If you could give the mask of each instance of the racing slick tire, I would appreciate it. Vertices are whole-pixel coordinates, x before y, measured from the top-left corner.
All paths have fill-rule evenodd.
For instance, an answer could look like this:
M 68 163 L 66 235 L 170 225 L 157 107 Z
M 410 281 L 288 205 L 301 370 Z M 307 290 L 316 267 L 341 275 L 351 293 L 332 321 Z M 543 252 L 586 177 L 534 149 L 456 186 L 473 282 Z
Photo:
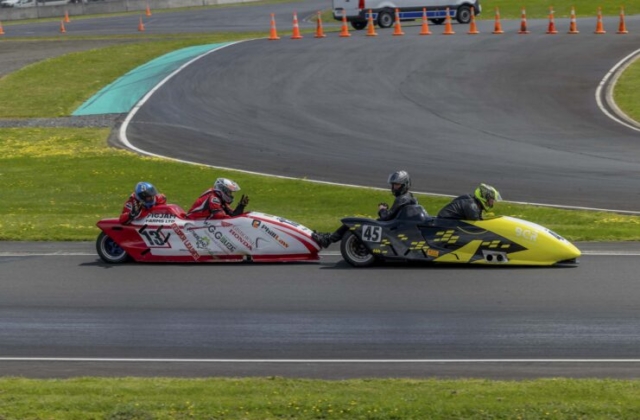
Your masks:
M 355 267 L 368 267 L 373 265 L 376 261 L 375 257 L 370 252 L 358 237 L 351 232 L 347 232 L 342 239 L 340 248 L 343 258 L 350 264 Z
M 101 232 L 96 241 L 96 249 L 99 256 L 105 263 L 116 264 L 127 262 L 129 259 L 129 255 L 114 241 L 105 233 Z

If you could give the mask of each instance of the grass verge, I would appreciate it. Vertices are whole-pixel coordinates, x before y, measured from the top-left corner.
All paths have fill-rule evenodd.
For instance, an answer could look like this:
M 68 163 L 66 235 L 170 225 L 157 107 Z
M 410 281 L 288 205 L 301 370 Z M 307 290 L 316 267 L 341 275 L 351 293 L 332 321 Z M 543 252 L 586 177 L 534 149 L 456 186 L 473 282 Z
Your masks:
M 252 199 L 249 208 L 290 218 L 311 228 L 323 231 L 336 229 L 340 218 L 354 214 L 375 217 L 376 203 L 392 199 L 388 191 L 331 186 L 304 181 L 271 178 L 168 161 L 156 158 L 142 157 L 130 152 L 107 147 L 105 140 L 109 130 L 103 129 L 0 129 L 0 181 L 3 186 L 3 205 L 0 209 L 0 240 L 93 240 L 98 232 L 95 223 L 101 218 L 117 216 L 136 182 L 147 179 L 168 196 L 169 201 L 188 208 L 200 193 L 211 185 L 215 178 L 222 176 L 234 179 Z M 574 241 L 599 240 L 640 240 L 640 217 L 585 211 L 573 211 L 500 203 L 496 208 L 496 214 L 510 215 L 539 223 Z M 430 214 L 434 214 L 450 200 L 445 197 L 418 196 L 420 201 Z
M 125 420 L 168 419 L 371 419 L 529 419 L 636 419 L 640 414 L 640 383 L 610 380 L 575 380 L 557 379 L 517 382 L 474 380 L 363 380 L 329 381 L 292 380 L 280 378 L 246 379 L 99 379 L 85 378 L 41 381 L 16 378 L 0 379 L 0 419 L 35 419 L 44 418 Z

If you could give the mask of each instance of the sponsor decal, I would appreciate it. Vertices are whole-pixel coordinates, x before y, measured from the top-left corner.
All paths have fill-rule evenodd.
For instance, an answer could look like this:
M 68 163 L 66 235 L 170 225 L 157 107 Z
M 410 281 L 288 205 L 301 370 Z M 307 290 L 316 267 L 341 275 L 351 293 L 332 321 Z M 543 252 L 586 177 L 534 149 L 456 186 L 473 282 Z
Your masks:
M 176 217 L 176 216 L 172 214 L 158 213 L 150 213 L 146 216 L 145 223 L 169 223 L 174 221 Z
M 427 252 L 427 256 L 435 258 L 439 257 L 439 251 L 431 249 L 428 249 Z
M 184 233 L 176 223 L 172 223 L 171 227 L 181 240 L 184 244 L 187 249 L 196 261 L 200 258 L 200 255 L 193 246 Z
M 236 252 L 236 247 L 222 232 L 218 231 L 216 227 L 211 225 L 207 227 L 207 229 L 219 243 L 223 245 L 226 249 L 233 253 L 234 252 Z
M 245 247 L 250 250 L 253 250 L 253 243 L 252 239 L 239 229 L 236 227 L 232 227 L 229 232 L 231 236 L 232 236 L 241 244 Z
M 196 247 L 200 249 L 203 249 L 208 250 L 211 242 L 211 239 L 205 236 L 205 237 L 199 235 L 196 231 L 197 228 L 188 228 L 189 232 L 193 235 L 196 240 Z
M 255 228 L 259 228 L 261 224 L 261 221 L 257 220 L 254 219 L 252 223 L 252 226 Z
M 526 229 L 524 229 L 520 227 L 516 227 L 515 229 L 515 233 L 517 237 L 521 237 L 528 241 L 535 242 L 537 241 L 538 232 L 534 230 Z
M 262 224 L 260 228 L 263 231 L 276 240 L 276 242 L 282 246 L 282 247 L 287 248 L 290 246 L 287 242 L 280 238 L 278 234 L 271 229 L 266 225 Z

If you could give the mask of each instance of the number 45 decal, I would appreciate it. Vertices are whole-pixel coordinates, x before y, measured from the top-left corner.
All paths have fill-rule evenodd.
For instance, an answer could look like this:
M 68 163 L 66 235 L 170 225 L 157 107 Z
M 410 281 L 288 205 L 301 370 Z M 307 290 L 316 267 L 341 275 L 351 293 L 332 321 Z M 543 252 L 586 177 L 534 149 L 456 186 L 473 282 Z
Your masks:
M 377 243 L 381 242 L 382 236 L 382 227 L 378 226 L 364 225 L 362 227 L 362 238 L 364 241 Z

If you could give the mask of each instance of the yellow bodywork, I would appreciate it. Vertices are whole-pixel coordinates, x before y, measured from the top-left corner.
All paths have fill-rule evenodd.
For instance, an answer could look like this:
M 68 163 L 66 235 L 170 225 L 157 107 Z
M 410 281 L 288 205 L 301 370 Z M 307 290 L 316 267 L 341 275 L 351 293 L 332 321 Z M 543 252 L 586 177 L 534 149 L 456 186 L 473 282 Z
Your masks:
M 571 243 L 560 236 L 537 224 L 519 219 L 504 216 L 486 220 L 472 221 L 464 221 L 467 223 L 494 233 L 527 249 L 518 251 L 511 251 L 512 245 L 498 241 L 484 241 L 480 239 L 473 239 L 461 248 L 454 250 L 435 259 L 434 262 L 459 263 L 494 264 L 499 263 L 514 265 L 552 265 L 563 261 L 574 260 L 581 256 L 581 252 Z M 481 258 L 471 261 L 480 251 L 491 255 L 492 260 Z M 466 233 L 460 232 L 461 237 Z M 502 260 L 495 260 L 496 256 Z

